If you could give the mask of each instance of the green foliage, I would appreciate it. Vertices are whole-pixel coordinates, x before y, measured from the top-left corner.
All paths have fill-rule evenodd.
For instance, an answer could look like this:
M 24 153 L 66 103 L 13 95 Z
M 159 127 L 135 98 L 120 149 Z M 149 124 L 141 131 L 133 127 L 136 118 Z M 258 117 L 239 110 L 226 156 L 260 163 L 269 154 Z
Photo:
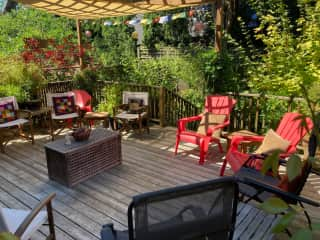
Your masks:
M 23 50 L 25 38 L 35 37 L 41 39 L 48 39 L 52 38 L 59 41 L 68 35 L 72 35 L 76 36 L 75 24 L 74 20 L 69 20 L 63 17 L 57 17 L 51 14 L 31 8 L 19 7 L 18 11 L 17 9 L 0 16 L 0 56 L 7 56 L 19 53 Z
M 98 80 L 98 74 L 96 70 L 94 69 L 87 68 L 83 70 L 78 72 L 74 75 L 74 79 L 79 89 L 83 89 L 87 91 L 90 95 L 93 95 L 94 89 L 96 84 Z
M 295 178 L 301 174 L 302 164 L 301 158 L 300 157 L 296 155 L 292 155 L 288 160 L 287 164 L 287 168 L 288 180 L 291 181 L 295 179 Z
M 279 233 L 284 232 L 287 227 L 291 224 L 295 217 L 295 213 L 294 211 L 290 211 L 286 213 L 285 213 L 273 228 L 272 231 L 274 233 Z
M 274 151 L 273 150 L 272 154 L 267 157 L 263 162 L 262 170 L 261 171 L 264 175 L 267 174 L 268 171 L 272 170 L 273 175 L 276 176 L 278 174 L 279 160 L 278 162 L 280 151 L 278 150 Z
M 11 96 L 15 96 L 19 102 L 21 102 L 35 98 L 37 93 L 37 89 L 45 82 L 42 71 L 37 65 L 33 64 L 26 64 L 18 57 L 7 57 L 5 58 L 0 58 L 0 76 L 1 74 L 0 83 L 0 97 Z
M 309 1 L 302 0 L 298 1 L 301 14 L 295 25 L 291 24 L 288 14 L 287 6 L 280 0 L 268 1 L 268 8 L 260 1 L 250 1 L 253 5 L 261 22 L 260 26 L 255 29 L 255 37 L 263 42 L 265 47 L 264 54 L 260 54 L 260 61 L 253 62 L 250 72 L 250 87 L 260 92 L 272 93 L 276 95 L 297 96 L 302 96 L 301 85 L 307 89 L 311 89 L 315 84 L 319 85 L 320 79 L 319 69 L 320 51 L 320 34 L 318 30 L 320 26 L 319 15 L 320 4 L 318 0 L 314 5 Z
M 127 61 L 131 61 L 132 58 L 135 58 L 135 40 L 130 36 L 135 29 L 129 27 L 122 23 L 129 18 L 127 17 L 118 17 L 111 20 L 120 22 L 120 24 L 115 26 L 105 27 L 103 24 L 104 20 L 100 20 L 88 21 L 83 24 L 83 29 L 92 31 L 94 36 L 90 39 L 83 37 L 85 41 L 90 42 L 95 50 L 95 58 L 105 66 L 120 66 L 125 65 Z
M 141 83 L 153 85 L 157 85 L 164 86 L 170 89 L 176 89 L 179 80 L 182 80 L 186 83 L 191 87 L 201 90 L 202 75 L 195 64 L 189 61 L 189 58 L 181 57 L 164 57 L 166 58 L 151 59 L 138 62 L 136 74 L 138 75 Z
M 0 235 L 0 240 L 18 240 L 20 239 L 13 234 L 9 232 L 1 232 Z
M 197 106 L 197 107 L 202 108 L 203 108 L 204 102 L 204 97 L 202 93 L 197 89 L 190 88 L 181 91 L 180 94 L 184 99 L 186 99 Z
M 103 98 L 104 96 L 104 100 L 99 103 L 97 109 L 98 107 L 98 111 L 103 112 L 107 112 L 111 115 L 109 116 L 113 116 L 113 108 L 118 105 L 121 104 L 122 98 L 122 88 L 124 88 L 120 85 L 111 85 L 113 86 L 108 86 L 104 88 L 103 87 L 102 94 Z
M 288 204 L 284 201 L 281 199 L 274 197 L 270 197 L 260 205 L 260 208 L 267 212 L 267 213 L 274 214 L 279 214 L 287 210 L 288 208 Z
M 239 92 L 245 90 L 247 87 L 246 83 L 243 80 L 245 76 L 247 63 L 247 59 L 243 51 L 240 46 L 234 44 L 234 40 L 229 36 L 227 42 L 228 40 L 228 46 L 221 53 L 217 53 L 211 48 L 200 48 L 196 53 L 196 59 L 198 63 L 199 69 L 203 72 L 205 80 L 204 89 L 205 89 L 204 94 L 216 93 L 222 93 L 230 91 L 235 92 Z

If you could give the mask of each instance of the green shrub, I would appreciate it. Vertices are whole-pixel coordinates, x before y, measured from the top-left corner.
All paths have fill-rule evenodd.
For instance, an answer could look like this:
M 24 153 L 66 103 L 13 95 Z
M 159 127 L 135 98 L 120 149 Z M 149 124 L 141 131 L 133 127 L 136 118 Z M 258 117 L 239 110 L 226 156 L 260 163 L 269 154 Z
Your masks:
M 99 79 L 98 78 L 98 74 L 97 70 L 87 68 L 83 70 L 78 72 L 74 75 L 74 79 L 76 82 L 76 84 L 79 89 L 83 89 L 87 91 L 90 95 L 93 95 L 94 89 L 96 84 Z
M 98 104 L 97 109 L 100 112 L 107 112 L 111 115 L 109 116 L 113 116 L 113 108 L 118 105 L 121 104 L 122 100 L 122 86 L 120 85 L 109 85 L 111 86 L 107 86 L 102 89 L 102 95 L 104 99 Z
M 18 57 L 7 57 L 0 60 L 0 87 L 0 97 L 11 96 L 15 96 L 19 102 L 33 99 L 37 97 L 37 91 L 40 86 L 46 82 L 41 69 L 37 65 L 33 64 L 26 64 Z

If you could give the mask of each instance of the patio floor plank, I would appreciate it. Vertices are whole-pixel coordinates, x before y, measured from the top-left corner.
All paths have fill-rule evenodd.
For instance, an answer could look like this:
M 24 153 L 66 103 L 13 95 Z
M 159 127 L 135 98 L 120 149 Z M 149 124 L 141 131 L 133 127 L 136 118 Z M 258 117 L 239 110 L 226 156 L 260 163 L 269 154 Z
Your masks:
M 187 144 L 182 144 L 179 148 L 179 154 L 174 157 L 175 129 L 171 128 L 164 129 L 153 127 L 150 134 L 136 135 L 124 135 L 122 142 L 122 152 L 123 160 L 122 164 L 93 177 L 79 184 L 72 188 L 68 188 L 56 182 L 49 180 L 47 172 L 45 153 L 43 145 L 50 140 L 49 136 L 37 135 L 35 145 L 18 140 L 6 147 L 6 154 L 0 153 L 0 205 L 8 207 L 30 209 L 44 197 L 51 192 L 56 192 L 56 197 L 53 204 L 57 235 L 57 239 L 67 240 L 100 239 L 100 230 L 103 224 L 113 222 L 117 229 L 125 229 L 127 225 L 126 211 L 132 196 L 141 193 L 211 179 L 218 177 L 223 154 L 219 153 L 216 146 L 211 147 L 208 156 L 209 160 L 202 166 L 198 165 L 197 149 Z M 238 210 L 237 226 L 234 239 L 260 239 L 264 237 L 270 238 L 270 226 L 275 223 L 274 216 L 269 216 L 247 205 L 240 204 Z M 310 182 L 304 191 L 305 195 L 319 201 L 320 179 L 313 175 Z M 42 239 L 47 233 L 48 229 L 43 226 L 33 239 Z M 312 216 L 319 217 L 319 213 L 312 212 Z M 231 170 L 227 170 L 226 174 L 231 174 Z

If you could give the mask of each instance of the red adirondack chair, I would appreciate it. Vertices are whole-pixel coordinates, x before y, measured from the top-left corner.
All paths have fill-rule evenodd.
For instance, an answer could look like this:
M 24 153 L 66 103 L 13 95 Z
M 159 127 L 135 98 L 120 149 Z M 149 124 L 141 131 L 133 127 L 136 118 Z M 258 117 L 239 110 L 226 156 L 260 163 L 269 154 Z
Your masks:
M 215 115 L 225 115 L 224 121 L 220 124 L 218 124 L 213 127 L 208 128 L 205 135 L 194 131 L 188 130 L 186 124 L 195 121 L 201 121 L 205 114 L 201 114 L 197 116 L 188 117 L 178 120 L 177 124 L 178 130 L 177 128 L 175 151 L 175 155 L 177 154 L 178 148 L 180 141 L 187 142 L 198 145 L 200 149 L 200 157 L 199 164 L 203 164 L 208 150 L 209 143 L 214 142 L 218 144 L 220 152 L 224 152 L 223 151 L 219 138 L 213 136 L 214 132 L 225 127 L 230 124 L 230 114 L 233 108 L 237 101 L 227 96 L 212 95 L 206 97 L 205 106 L 204 112 L 212 113 Z
M 283 159 L 293 154 L 296 150 L 297 144 L 301 141 L 305 134 L 313 128 L 313 121 L 309 118 L 305 118 L 305 127 L 303 123 L 304 120 L 301 118 L 301 114 L 292 112 L 284 114 L 284 115 L 276 131 L 276 133 L 284 139 L 289 141 L 290 143 L 286 151 L 280 154 L 280 158 Z M 240 152 L 238 149 L 239 144 L 244 141 L 257 142 L 261 142 L 264 140 L 264 136 L 234 136 L 231 141 L 230 147 L 227 154 L 220 171 L 220 176 L 224 175 L 225 168 L 227 163 L 229 163 L 233 171 L 233 172 L 237 172 L 242 166 L 246 164 L 250 164 L 248 160 L 250 156 L 254 161 L 254 155 Z M 255 168 L 259 169 L 262 165 L 262 161 L 255 161 Z
M 80 110 L 84 112 L 92 112 L 92 108 L 91 103 L 92 98 L 88 92 L 84 90 L 73 90 L 73 92 L 75 95 L 75 103 L 78 107 L 79 105 Z

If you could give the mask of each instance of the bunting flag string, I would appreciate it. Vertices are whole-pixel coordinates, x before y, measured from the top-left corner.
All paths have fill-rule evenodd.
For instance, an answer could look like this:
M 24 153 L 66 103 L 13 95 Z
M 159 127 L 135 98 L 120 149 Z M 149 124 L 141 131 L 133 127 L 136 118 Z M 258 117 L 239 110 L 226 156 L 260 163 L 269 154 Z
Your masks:
M 202 6 L 201 8 L 197 9 L 192 8 L 187 12 L 182 12 L 164 16 L 160 16 L 156 17 L 153 19 L 147 18 L 139 19 L 135 18 L 131 20 L 127 20 L 123 22 L 121 22 L 118 20 L 113 21 L 109 20 L 104 21 L 104 26 L 114 26 L 118 25 L 123 24 L 130 26 L 133 26 L 139 24 L 144 25 L 148 25 L 157 23 L 161 24 L 165 24 L 171 21 L 178 20 L 176 19 L 188 18 L 186 17 L 192 18 L 197 12 L 198 11 L 207 11 L 211 8 L 208 6 Z

